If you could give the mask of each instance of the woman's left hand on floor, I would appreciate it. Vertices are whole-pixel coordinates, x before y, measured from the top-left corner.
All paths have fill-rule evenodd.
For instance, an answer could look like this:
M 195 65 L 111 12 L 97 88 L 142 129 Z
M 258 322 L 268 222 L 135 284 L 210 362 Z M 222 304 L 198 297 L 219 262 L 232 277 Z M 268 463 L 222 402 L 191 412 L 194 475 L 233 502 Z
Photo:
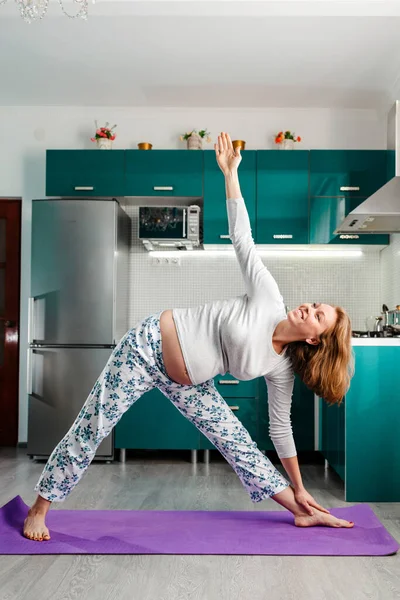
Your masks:
M 298 504 L 302 505 L 307 511 L 310 515 L 314 514 L 312 507 L 316 508 L 321 511 L 325 513 L 329 514 L 329 511 L 318 504 L 312 496 L 303 488 L 294 489 L 295 498 Z

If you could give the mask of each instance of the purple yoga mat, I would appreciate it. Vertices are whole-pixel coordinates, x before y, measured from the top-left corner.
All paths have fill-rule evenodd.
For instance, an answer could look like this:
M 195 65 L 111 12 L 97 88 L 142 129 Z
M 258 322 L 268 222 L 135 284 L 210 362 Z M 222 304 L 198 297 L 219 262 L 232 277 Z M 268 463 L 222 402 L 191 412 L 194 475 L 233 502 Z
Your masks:
M 395 553 L 400 546 L 379 521 L 368 505 L 361 505 L 332 509 L 333 515 L 355 522 L 354 529 L 335 529 L 322 527 L 298 528 L 294 526 L 293 517 L 288 511 L 230 511 L 226 512 L 204 511 L 73 510 L 49 510 L 47 521 L 51 536 L 51 541 L 35 542 L 22 537 L 22 527 L 29 508 L 18 495 L 0 509 L 0 554 L 186 554 L 261 555 L 387 555 Z

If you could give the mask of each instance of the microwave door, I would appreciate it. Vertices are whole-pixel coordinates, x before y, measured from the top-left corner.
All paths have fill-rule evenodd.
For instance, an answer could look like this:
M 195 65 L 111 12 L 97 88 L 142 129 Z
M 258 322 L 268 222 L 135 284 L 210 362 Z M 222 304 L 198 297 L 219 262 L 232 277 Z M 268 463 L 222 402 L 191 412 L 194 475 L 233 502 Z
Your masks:
M 183 207 L 167 207 L 169 206 L 157 207 L 154 206 L 150 207 L 139 207 L 139 239 L 148 239 L 167 240 L 186 239 L 187 235 L 187 209 Z

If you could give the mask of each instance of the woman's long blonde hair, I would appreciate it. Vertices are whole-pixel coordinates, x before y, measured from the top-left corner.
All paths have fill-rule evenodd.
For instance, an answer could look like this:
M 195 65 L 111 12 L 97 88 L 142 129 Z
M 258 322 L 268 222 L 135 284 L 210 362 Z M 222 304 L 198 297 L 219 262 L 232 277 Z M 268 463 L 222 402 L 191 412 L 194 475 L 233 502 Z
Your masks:
M 351 322 L 346 312 L 340 307 L 335 306 L 337 317 L 335 325 L 320 336 L 320 341 L 318 345 L 311 345 L 303 341 L 288 343 L 287 354 L 291 359 L 294 370 L 304 382 L 315 394 L 324 399 L 330 404 L 336 403 L 340 404 L 349 388 L 351 378 L 354 372 L 354 361 L 351 343 Z

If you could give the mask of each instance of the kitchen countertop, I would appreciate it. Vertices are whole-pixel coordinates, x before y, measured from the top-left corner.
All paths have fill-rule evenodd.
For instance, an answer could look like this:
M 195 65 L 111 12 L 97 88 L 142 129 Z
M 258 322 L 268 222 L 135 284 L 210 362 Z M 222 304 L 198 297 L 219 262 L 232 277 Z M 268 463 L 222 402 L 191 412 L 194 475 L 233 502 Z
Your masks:
M 352 338 L 352 346 L 400 346 L 400 338 Z

